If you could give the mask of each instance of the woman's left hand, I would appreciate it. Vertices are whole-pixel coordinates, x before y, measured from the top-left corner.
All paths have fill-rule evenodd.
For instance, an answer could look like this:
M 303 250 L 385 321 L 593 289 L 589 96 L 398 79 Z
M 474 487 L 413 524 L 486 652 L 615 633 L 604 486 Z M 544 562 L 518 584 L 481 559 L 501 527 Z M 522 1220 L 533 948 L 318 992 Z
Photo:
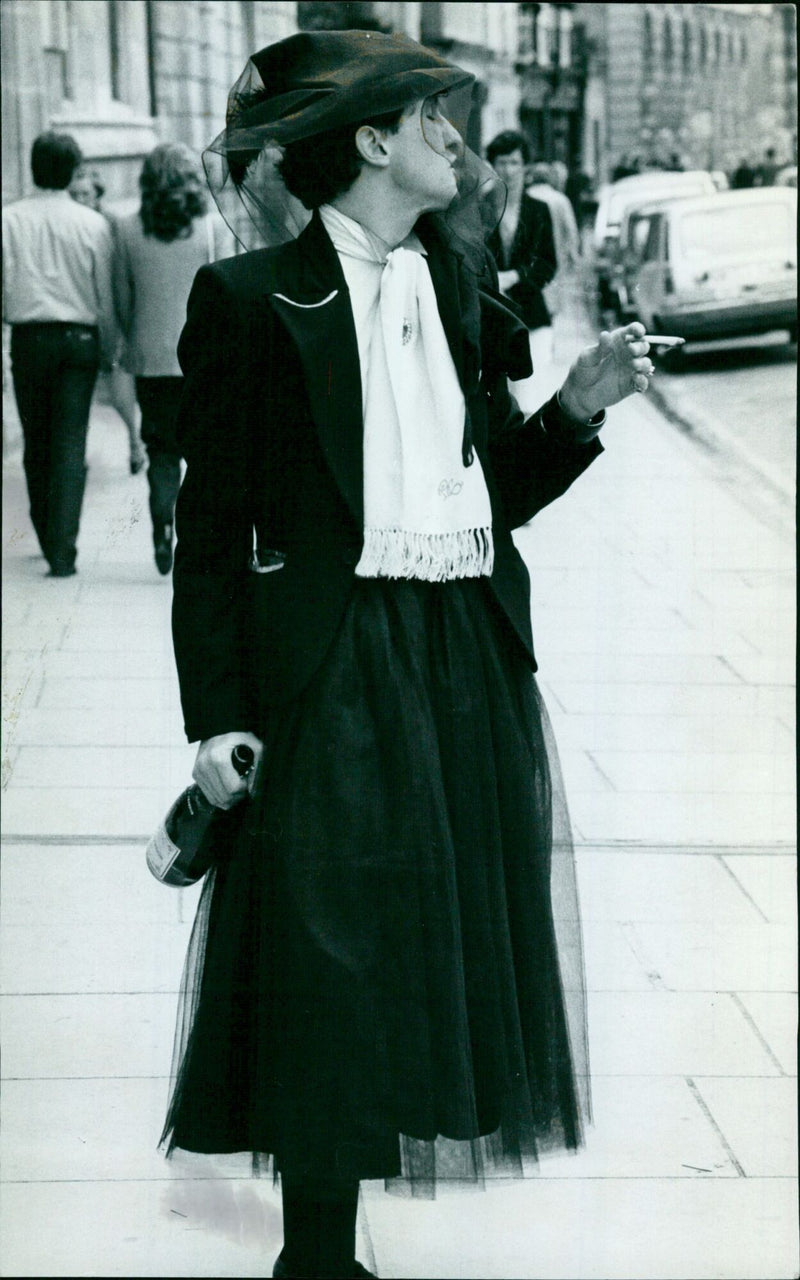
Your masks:
M 646 392 L 655 370 L 649 355 L 649 343 L 644 340 L 646 329 L 639 321 L 609 332 L 600 332 L 598 343 L 585 349 L 573 363 L 560 392 L 560 402 L 565 412 L 577 421 L 586 422 L 604 409 L 620 401 L 635 392 Z

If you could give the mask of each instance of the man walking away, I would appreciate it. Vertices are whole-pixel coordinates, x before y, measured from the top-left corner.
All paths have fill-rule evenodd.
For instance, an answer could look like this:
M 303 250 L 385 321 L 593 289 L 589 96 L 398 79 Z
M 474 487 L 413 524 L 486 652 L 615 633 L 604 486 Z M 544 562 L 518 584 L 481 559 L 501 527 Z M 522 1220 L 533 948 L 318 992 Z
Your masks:
M 72 200 L 67 188 L 82 157 L 76 141 L 68 135 L 46 132 L 33 141 L 31 160 L 35 194 L 5 207 L 2 212 L 3 252 L 3 321 L 11 325 L 11 355 L 13 383 L 24 439 L 24 464 L 32 522 L 52 577 L 65 577 L 76 573 L 77 538 L 86 476 L 85 449 L 91 399 L 101 359 L 111 362 L 116 336 L 111 289 L 112 240 L 110 226 L 102 215 Z

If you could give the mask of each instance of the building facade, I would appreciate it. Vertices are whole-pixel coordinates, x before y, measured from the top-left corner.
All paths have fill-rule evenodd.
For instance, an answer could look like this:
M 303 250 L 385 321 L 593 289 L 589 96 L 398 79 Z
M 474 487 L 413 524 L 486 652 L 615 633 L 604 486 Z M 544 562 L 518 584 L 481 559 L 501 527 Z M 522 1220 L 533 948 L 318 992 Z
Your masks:
M 796 149 L 796 52 L 793 5 L 673 3 L 643 4 L 588 4 L 575 6 L 590 51 L 582 127 L 583 167 L 596 182 L 607 181 L 622 158 L 644 162 L 731 171 L 743 157 L 757 162 L 771 145 L 787 164 Z
M 576 11 L 581 7 L 571 3 L 523 3 L 518 6 L 519 37 L 517 67 L 521 85 L 520 122 L 536 159 L 561 161 L 570 169 L 579 168 L 582 152 L 582 121 L 587 80 L 587 51 L 584 27 Z
M 222 128 L 228 89 L 252 51 L 302 29 L 356 27 L 401 32 L 440 49 L 474 73 L 477 81 L 464 120 L 471 144 L 479 149 L 497 130 L 518 126 L 519 86 L 516 70 L 517 3 L 346 3 L 281 0 L 0 0 L 2 29 L 3 197 L 4 203 L 31 192 L 30 146 L 38 133 L 49 128 L 72 134 L 106 186 L 106 205 L 113 210 L 135 202 L 142 159 L 159 141 L 180 140 L 200 151 Z
M 536 158 L 556 159 L 585 172 L 595 185 L 608 180 L 621 157 L 730 170 L 744 157 L 757 162 L 769 145 L 785 163 L 796 159 L 796 17 L 794 4 L 615 3 L 435 3 L 262 0 L 1 0 L 4 202 L 31 191 L 29 159 L 32 140 L 46 127 L 71 132 L 104 181 L 110 208 L 135 202 L 142 159 L 158 141 L 181 140 L 200 151 L 221 128 L 228 89 L 251 51 L 300 29 L 353 26 L 404 31 L 472 71 L 476 82 L 461 119 L 469 144 L 479 152 L 501 129 L 523 128 Z
M 182 141 L 200 151 L 222 128 L 228 89 L 253 50 L 297 31 L 297 4 L 286 0 L 1 0 L 3 144 L 3 202 L 28 194 L 32 186 L 29 168 L 30 146 L 38 133 L 49 128 L 72 134 L 105 184 L 109 207 L 134 200 L 143 157 L 160 141 Z

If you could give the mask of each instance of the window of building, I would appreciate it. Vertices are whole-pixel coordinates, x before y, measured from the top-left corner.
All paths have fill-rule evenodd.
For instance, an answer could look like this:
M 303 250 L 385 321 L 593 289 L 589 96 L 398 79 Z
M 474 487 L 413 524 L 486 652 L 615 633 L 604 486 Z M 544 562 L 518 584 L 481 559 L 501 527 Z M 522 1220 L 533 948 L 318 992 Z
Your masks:
M 241 0 L 241 22 L 244 45 L 244 58 L 248 57 L 256 47 L 256 17 L 254 0 Z
M 644 58 L 646 63 L 652 63 L 654 52 L 654 40 L 652 18 L 650 12 L 645 10 L 643 16 L 643 50 Z
M 149 7 L 144 0 L 97 0 L 93 5 L 77 0 L 41 0 L 33 9 L 38 14 L 42 54 L 46 70 L 47 106 L 51 117 L 71 116 L 77 111 L 81 117 L 96 117 L 98 122 L 109 114 L 115 120 L 132 115 L 148 116 L 151 105 L 148 30 Z
M 707 62 L 708 50 L 708 40 L 705 26 L 700 25 L 698 35 L 698 60 L 701 67 L 705 66 Z
M 557 59 L 557 50 L 558 32 L 557 19 L 551 5 L 544 4 L 540 7 L 536 20 L 536 53 L 539 66 L 544 67 L 551 67 Z
M 663 61 L 668 66 L 672 64 L 674 56 L 674 45 L 671 19 L 665 15 L 663 29 Z
M 746 36 L 743 33 L 740 37 L 740 60 L 742 64 L 746 63 L 748 54 L 748 48 Z
M 568 8 L 564 7 L 559 9 L 558 20 L 558 65 L 562 68 L 567 68 L 571 65 L 572 57 L 572 14 Z
M 733 31 L 728 33 L 728 61 L 732 63 L 735 59 L 735 44 Z
M 716 29 L 714 33 L 714 61 L 717 66 L 721 62 L 722 54 L 722 35 L 720 30 Z
M 121 74 L 120 76 L 121 61 L 120 34 L 117 5 L 114 0 L 105 0 L 108 13 L 108 36 L 110 81 L 111 97 L 116 101 L 122 101 Z
M 72 16 L 70 0 L 47 0 L 37 6 L 40 23 L 42 47 L 46 70 L 48 105 L 51 111 L 57 110 L 63 100 L 70 100 L 74 97 L 71 55 L 72 41 Z
M 524 3 L 519 6 L 517 27 L 518 55 L 521 61 L 532 60 L 535 54 L 535 22 L 534 13 L 530 5 Z
M 692 33 L 690 24 L 688 20 L 684 19 L 682 29 L 682 63 L 684 71 L 688 71 L 691 69 L 692 57 Z

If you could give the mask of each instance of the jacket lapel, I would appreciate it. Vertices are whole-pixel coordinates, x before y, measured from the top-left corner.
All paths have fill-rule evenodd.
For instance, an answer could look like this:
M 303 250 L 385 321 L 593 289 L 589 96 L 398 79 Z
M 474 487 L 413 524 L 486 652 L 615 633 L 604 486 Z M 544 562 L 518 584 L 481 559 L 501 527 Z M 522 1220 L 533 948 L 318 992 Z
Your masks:
M 356 336 L 349 294 L 339 259 L 317 213 L 283 259 L 275 283 L 268 295 L 269 304 L 293 339 L 301 359 L 312 412 L 326 460 L 360 528 L 363 524 L 363 427 L 361 377 Z

